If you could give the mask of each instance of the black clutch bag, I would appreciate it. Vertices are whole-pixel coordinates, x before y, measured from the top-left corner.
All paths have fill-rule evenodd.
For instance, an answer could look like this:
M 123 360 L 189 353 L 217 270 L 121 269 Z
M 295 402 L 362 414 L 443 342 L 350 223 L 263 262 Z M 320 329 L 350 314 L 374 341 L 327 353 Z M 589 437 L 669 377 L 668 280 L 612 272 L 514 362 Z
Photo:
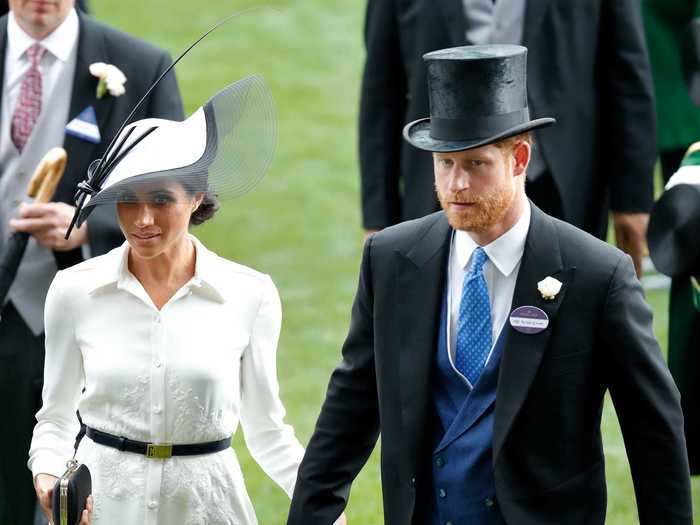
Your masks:
M 67 470 L 56 483 L 53 490 L 52 501 L 53 523 L 56 525 L 78 525 L 83 511 L 86 507 L 86 499 L 90 496 L 92 491 L 90 471 L 86 465 L 79 463 L 73 459 L 67 463 Z

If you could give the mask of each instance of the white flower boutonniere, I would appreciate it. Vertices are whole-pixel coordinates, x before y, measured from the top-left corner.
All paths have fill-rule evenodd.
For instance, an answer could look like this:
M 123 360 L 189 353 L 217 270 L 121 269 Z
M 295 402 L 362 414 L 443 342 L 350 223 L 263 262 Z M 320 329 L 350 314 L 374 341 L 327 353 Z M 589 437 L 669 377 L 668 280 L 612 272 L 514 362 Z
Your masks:
M 96 98 L 101 99 L 107 91 L 112 96 L 117 97 L 125 93 L 125 89 L 124 85 L 126 81 L 126 77 L 120 69 L 113 65 L 100 62 L 90 64 L 89 69 L 91 74 L 99 79 L 96 91 Z
M 537 284 L 538 289 L 545 300 L 553 300 L 560 291 L 562 286 L 562 282 L 550 276 L 548 276 Z

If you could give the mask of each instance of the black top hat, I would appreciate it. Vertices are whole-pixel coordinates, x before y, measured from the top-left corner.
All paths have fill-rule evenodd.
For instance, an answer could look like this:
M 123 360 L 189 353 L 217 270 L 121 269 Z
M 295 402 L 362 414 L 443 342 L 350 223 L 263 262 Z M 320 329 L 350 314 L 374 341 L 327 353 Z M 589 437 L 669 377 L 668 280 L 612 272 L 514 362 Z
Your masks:
M 430 118 L 423 118 L 407 124 L 403 131 L 404 138 L 417 148 L 435 152 L 448 152 L 459 151 L 486 145 L 536 128 L 551 125 L 556 121 L 552 118 L 530 119 L 528 107 L 526 83 L 526 47 L 512 45 L 476 45 L 458 47 L 434 51 L 423 56 L 427 66 L 428 86 L 430 101 Z
M 647 235 L 647 239 L 651 258 L 657 270 L 667 275 L 674 277 L 686 275 L 700 275 L 700 184 L 678 184 L 665 191 L 659 200 L 655 204 L 652 210 Z

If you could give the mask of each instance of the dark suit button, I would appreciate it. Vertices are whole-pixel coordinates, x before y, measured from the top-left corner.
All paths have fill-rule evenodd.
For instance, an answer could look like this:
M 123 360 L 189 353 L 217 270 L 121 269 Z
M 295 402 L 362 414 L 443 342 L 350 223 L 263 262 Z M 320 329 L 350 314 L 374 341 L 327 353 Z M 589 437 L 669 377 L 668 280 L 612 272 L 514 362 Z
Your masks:
M 443 467 L 445 463 L 443 458 L 442 457 L 438 457 L 435 462 L 435 464 L 438 468 L 442 468 Z
M 493 507 L 495 502 L 494 501 L 493 499 L 489 498 L 487 498 L 484 502 L 485 506 L 488 507 Z
M 439 492 L 439 497 L 443 499 L 446 498 L 447 495 L 445 490 L 444 489 L 440 489 Z

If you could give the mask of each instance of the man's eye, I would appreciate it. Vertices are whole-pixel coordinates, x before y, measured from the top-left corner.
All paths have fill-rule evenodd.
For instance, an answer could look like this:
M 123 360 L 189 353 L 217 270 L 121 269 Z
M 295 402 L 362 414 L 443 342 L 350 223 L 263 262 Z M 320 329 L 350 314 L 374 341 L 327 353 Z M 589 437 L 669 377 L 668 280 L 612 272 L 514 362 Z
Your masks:
M 448 168 L 453 166 L 453 161 L 450 159 L 441 159 L 440 162 L 442 165 L 443 166 Z
M 483 165 L 485 163 L 481 160 L 477 159 L 473 159 L 470 164 L 474 167 L 479 167 Z

